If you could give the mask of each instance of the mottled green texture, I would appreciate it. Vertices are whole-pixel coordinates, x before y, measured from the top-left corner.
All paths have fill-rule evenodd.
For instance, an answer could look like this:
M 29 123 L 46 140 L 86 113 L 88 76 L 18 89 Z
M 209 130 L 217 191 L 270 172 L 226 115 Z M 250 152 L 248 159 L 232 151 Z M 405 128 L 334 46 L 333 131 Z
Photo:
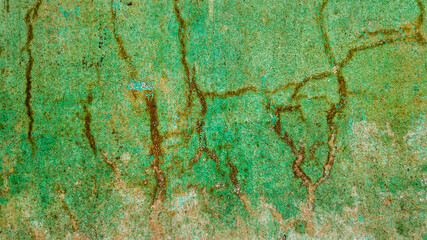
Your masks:
M 425 239 L 427 235 L 426 217 L 427 149 L 425 18 L 425 0 L 380 1 L 320 0 L 245 1 L 225 0 L 120 1 L 116 0 L 70 1 L 33 0 L 25 1 L 1 0 L 0 8 L 0 158 L 0 239 L 339 239 Z

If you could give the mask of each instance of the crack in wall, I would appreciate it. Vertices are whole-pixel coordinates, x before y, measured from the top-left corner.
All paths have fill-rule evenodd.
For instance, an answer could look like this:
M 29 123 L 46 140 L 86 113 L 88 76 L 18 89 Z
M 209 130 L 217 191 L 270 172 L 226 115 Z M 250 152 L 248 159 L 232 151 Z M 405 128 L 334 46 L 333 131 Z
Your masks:
M 161 145 L 163 138 L 160 134 L 158 129 L 159 123 L 157 109 L 157 104 L 155 94 L 151 94 L 145 98 L 145 99 L 150 119 L 150 136 L 152 144 L 150 151 L 150 155 L 153 156 L 152 164 L 151 165 L 154 172 L 155 177 L 156 181 L 156 186 L 150 213 L 149 224 L 153 231 L 154 235 L 154 239 L 160 239 L 165 233 L 164 228 L 159 218 L 162 210 L 165 199 L 167 184 L 166 177 L 163 172 L 161 168 L 161 162 L 162 152 Z
M 28 121 L 28 125 L 27 138 L 31 145 L 32 152 L 33 156 L 35 151 L 36 146 L 33 137 L 34 113 L 31 104 L 32 93 L 31 92 L 33 83 L 32 74 L 33 67 L 34 63 L 34 59 L 32 51 L 31 45 L 34 39 L 34 32 L 33 27 L 34 23 L 32 21 L 38 17 L 38 11 L 42 2 L 38 0 L 35 5 L 28 10 L 25 16 L 25 22 L 27 26 L 27 39 L 24 48 L 28 55 L 28 62 L 25 73 L 26 80 L 25 95 L 26 93 L 25 104 L 27 111 Z
M 95 138 L 92 133 L 91 131 L 91 127 L 92 117 L 89 109 L 88 106 L 89 105 L 92 103 L 93 99 L 92 91 L 90 89 L 90 91 L 87 97 L 87 102 L 83 105 L 84 113 L 85 111 L 84 125 L 84 129 L 85 135 L 88 141 L 94 155 L 96 156 L 97 154 L 97 150 Z

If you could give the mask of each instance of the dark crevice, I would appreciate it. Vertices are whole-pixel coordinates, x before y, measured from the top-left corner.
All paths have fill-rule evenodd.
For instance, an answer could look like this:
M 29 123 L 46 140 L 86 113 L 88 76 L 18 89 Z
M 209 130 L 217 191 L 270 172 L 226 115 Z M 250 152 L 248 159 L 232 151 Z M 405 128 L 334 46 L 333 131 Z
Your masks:
M 320 34 L 321 32 L 324 48 L 325 53 L 328 59 L 328 61 L 331 66 L 335 66 L 335 59 L 334 54 L 331 48 L 329 39 L 325 26 L 324 21 L 324 17 L 323 12 L 325 8 L 328 3 L 328 0 L 323 0 L 323 1 L 320 7 L 319 8 L 319 13 L 317 17 L 318 24 L 320 29 Z
M 239 197 L 241 194 L 241 187 L 239 182 L 237 178 L 238 170 L 236 166 L 232 163 L 229 157 L 229 156 L 226 157 L 227 163 L 228 167 L 229 165 L 230 171 L 230 179 L 234 186 L 235 192 Z
M 38 10 L 41 4 L 41 0 L 36 2 L 34 7 L 30 8 L 27 12 L 25 16 L 25 22 L 27 26 L 27 38 L 26 43 L 24 48 L 28 55 L 28 62 L 25 75 L 26 77 L 26 83 L 25 94 L 26 92 L 25 104 L 27 111 L 27 115 L 29 120 L 28 123 L 28 127 L 27 138 L 31 145 L 32 151 L 34 156 L 35 146 L 35 142 L 33 138 L 33 134 L 34 116 L 33 110 L 31 104 L 32 92 L 31 94 L 32 86 L 32 71 L 34 63 L 34 59 L 32 51 L 31 45 L 34 39 L 33 24 L 32 20 L 38 17 Z
M 250 87 L 246 87 L 236 90 L 230 90 L 223 93 L 207 92 L 205 93 L 207 97 L 216 97 L 222 99 L 232 97 L 240 96 L 247 93 L 251 92 L 256 93 L 258 89 L 254 86 L 248 86 Z
M 59 195 L 62 203 L 62 206 L 64 210 L 70 219 L 71 225 L 75 234 L 78 233 L 79 229 L 78 222 L 75 216 L 71 211 L 68 205 L 65 200 L 65 196 L 66 194 L 65 190 L 58 190 Z
M 360 47 L 351 48 L 348 52 L 346 56 L 338 65 L 341 68 L 345 67 L 356 54 L 358 52 L 369 49 L 373 49 L 384 45 L 393 43 L 398 42 L 409 42 L 413 41 L 417 42 L 422 45 L 426 44 L 425 43 L 424 41 L 419 41 L 419 39 L 418 38 L 411 35 L 410 36 L 394 38 L 391 38 L 383 40 L 367 45 L 359 46 Z
M 304 78 L 302 82 L 297 84 L 291 97 L 291 98 L 295 98 L 297 94 L 300 90 L 303 87 L 309 82 L 313 80 L 320 80 L 324 78 L 328 77 L 332 75 L 332 72 L 328 72 L 330 71 L 326 72 L 325 72 L 313 75 L 309 77 L 305 78 Z
M 161 136 L 158 128 L 159 126 L 159 122 L 157 110 L 157 105 L 156 98 L 153 92 L 150 92 L 145 98 L 146 105 L 149 113 L 150 125 L 150 137 L 152 145 L 150 149 L 150 154 L 153 158 L 151 165 L 153 170 L 156 181 L 156 185 L 154 190 L 154 194 L 151 205 L 150 218 L 150 226 L 155 234 L 155 238 L 160 238 L 164 233 L 164 229 L 160 221 L 159 216 L 163 207 L 165 199 L 167 184 L 166 176 L 164 174 L 161 168 L 161 164 L 162 150 L 161 145 L 163 141 L 163 137 Z
M 230 170 L 230 176 L 229 176 L 231 181 L 234 186 L 234 191 L 239 198 L 242 202 L 246 210 L 251 214 L 253 213 L 253 208 L 252 210 L 251 204 L 246 194 L 242 192 L 240 183 L 239 182 L 237 178 L 238 172 L 239 172 L 238 169 L 232 162 L 227 153 L 226 157 L 227 165 L 229 166 Z
M 186 25 L 181 13 L 181 11 L 178 5 L 179 4 L 179 0 L 174 0 L 173 6 L 175 15 L 177 20 L 179 24 L 178 32 L 178 36 L 180 44 L 181 50 L 181 62 L 183 66 L 185 74 L 185 81 L 188 87 L 188 91 L 186 107 L 188 111 L 190 111 L 192 106 L 192 96 L 194 87 L 195 87 L 192 81 L 192 78 L 190 74 L 190 69 L 187 58 L 186 37 Z
M 113 24 L 113 35 L 116 42 L 118 46 L 118 50 L 120 58 L 121 58 L 125 61 L 128 66 L 128 67 L 130 74 L 130 78 L 134 81 L 136 81 L 137 76 L 137 72 L 133 64 L 132 59 L 132 55 L 128 54 L 125 48 L 124 43 L 121 37 L 118 33 L 116 24 L 117 18 L 117 14 L 114 8 L 113 7 L 114 0 L 110 0 L 110 9 L 111 17 Z M 130 90 L 132 95 L 133 101 L 134 106 L 136 106 L 136 102 L 137 96 L 136 90 Z
M 196 163 L 198 162 L 203 152 L 207 154 L 215 163 L 216 169 L 219 170 L 219 159 L 216 154 L 214 150 L 210 150 L 207 143 L 206 137 L 204 133 L 205 120 L 208 108 L 206 98 L 206 94 L 202 92 L 197 84 L 195 76 L 196 74 L 196 70 L 194 66 L 190 72 L 190 67 L 187 58 L 186 33 L 186 24 L 182 16 L 181 10 L 178 5 L 180 1 L 175 0 L 173 5 L 176 18 L 179 24 L 178 33 L 181 51 L 181 62 L 183 66 L 185 74 L 186 83 L 188 87 L 188 91 L 186 107 L 189 112 L 192 106 L 192 96 L 194 91 L 201 105 L 201 110 L 199 118 L 197 122 L 196 130 L 198 135 L 199 148 L 194 157 L 190 160 L 189 167 L 190 169 Z M 188 112 L 184 114 L 188 115 Z
M 92 118 L 89 108 L 88 110 L 88 105 L 90 105 L 92 103 L 93 99 L 92 91 L 90 91 L 87 97 L 87 101 L 86 104 L 83 105 L 83 108 L 85 113 L 84 124 L 85 128 L 84 129 L 86 137 L 92 150 L 94 155 L 97 155 L 97 149 L 95 139 L 92 133 L 91 132 L 91 122 Z
M 157 112 L 157 106 L 156 99 L 155 95 L 151 94 L 145 98 L 147 108 L 149 112 L 150 124 L 150 137 L 152 144 L 150 150 L 150 154 L 153 158 L 152 166 L 154 171 L 157 184 L 160 195 L 165 191 L 166 183 L 166 179 L 160 167 L 160 159 L 162 155 L 161 142 L 162 144 L 163 139 L 158 129 L 159 123 Z

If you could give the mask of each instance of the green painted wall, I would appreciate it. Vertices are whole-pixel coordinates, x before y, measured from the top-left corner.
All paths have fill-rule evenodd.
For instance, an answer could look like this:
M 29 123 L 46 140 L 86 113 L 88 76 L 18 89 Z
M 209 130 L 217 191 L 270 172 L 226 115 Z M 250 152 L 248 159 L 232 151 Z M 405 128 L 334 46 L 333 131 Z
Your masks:
M 282 1 L 186 0 L 161 1 L 77 0 L 54 1 L 48 0 L 0 0 L 0 239 L 371 239 L 426 239 L 427 134 L 425 0 L 356 1 L 344 0 L 286 0 Z

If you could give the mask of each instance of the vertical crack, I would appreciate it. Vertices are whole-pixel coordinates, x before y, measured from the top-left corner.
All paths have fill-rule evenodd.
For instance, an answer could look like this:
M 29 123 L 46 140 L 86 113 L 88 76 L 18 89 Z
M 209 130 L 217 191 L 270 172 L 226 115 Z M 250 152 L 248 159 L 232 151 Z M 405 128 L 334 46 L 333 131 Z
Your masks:
M 34 20 L 38 15 L 38 10 L 41 4 L 41 0 L 38 0 L 34 6 L 28 10 L 25 16 L 25 22 L 27 26 L 27 37 L 24 49 L 28 55 L 28 63 L 26 69 L 25 75 L 26 79 L 26 83 L 25 94 L 26 92 L 25 104 L 27 111 L 28 121 L 28 125 L 27 138 L 31 145 L 33 156 L 35 149 L 35 142 L 33 138 L 33 133 L 34 115 L 31 103 L 32 93 L 31 95 L 32 85 L 32 71 L 34 63 L 34 57 L 33 57 L 31 45 L 33 41 L 34 37 L 33 26 L 33 22 L 30 20 Z
M 119 50 L 118 48 L 119 55 L 128 65 L 131 70 L 131 74 L 134 78 L 136 74 L 134 68 L 132 64 L 132 56 L 128 54 L 124 46 L 123 40 L 121 38 L 117 31 L 117 22 L 116 24 L 117 18 L 117 13 L 115 9 L 113 8 L 114 0 L 111 0 L 110 5 L 110 11 L 113 23 L 113 35 L 115 40 L 118 45 Z
M 66 194 L 65 190 L 60 190 L 62 189 L 58 190 L 59 196 L 61 200 L 62 204 L 62 206 L 64 210 L 70 219 L 71 225 L 74 232 L 74 239 L 80 239 L 79 236 L 79 228 L 78 221 L 75 216 L 71 211 L 68 205 L 65 200 L 65 196 Z
M 113 36 L 118 46 L 119 57 L 123 59 L 126 63 L 128 65 L 128 69 L 130 73 L 130 78 L 134 81 L 136 81 L 137 77 L 137 72 L 134 65 L 133 66 L 132 57 L 125 49 L 124 43 L 121 37 L 118 33 L 117 28 L 117 13 L 113 5 L 115 0 L 111 0 L 110 3 L 110 8 L 111 18 L 113 25 Z M 130 90 L 132 95 L 132 103 L 135 108 L 136 108 L 137 104 L 136 103 L 137 96 L 136 91 L 138 90 Z
M 176 18 L 179 24 L 178 35 L 179 40 L 181 48 L 181 62 L 183 66 L 185 74 L 185 79 L 186 83 L 188 86 L 188 93 L 186 105 L 187 109 L 190 110 L 192 105 L 192 97 L 194 85 L 192 82 L 190 72 L 190 68 L 187 59 L 186 37 L 186 25 L 181 13 L 181 11 L 178 5 L 179 4 L 179 0 L 174 0 L 173 6 Z
M 185 74 L 185 81 L 188 87 L 188 93 L 186 106 L 188 111 L 191 110 L 192 104 L 192 95 L 194 90 L 201 105 L 201 110 L 196 129 L 198 135 L 199 147 L 194 157 L 190 161 L 189 166 L 190 170 L 194 164 L 198 162 L 203 153 L 206 153 L 215 163 L 216 168 L 219 172 L 219 159 L 216 154 L 214 150 L 210 150 L 207 143 L 206 137 L 203 129 L 205 125 L 205 120 L 208 109 L 206 99 L 206 94 L 199 87 L 196 82 L 195 75 L 196 70 L 194 66 L 190 72 L 190 67 L 187 58 L 186 31 L 186 24 L 182 16 L 181 10 L 178 5 L 180 0 L 175 0 L 173 5 L 176 18 L 179 24 L 178 35 L 179 40 L 181 49 L 181 62 L 183 66 Z
M 160 221 L 159 217 L 165 200 L 166 190 L 167 185 L 166 178 L 161 168 L 161 159 L 162 153 L 161 144 L 163 140 L 158 129 L 159 123 L 156 98 L 154 94 L 152 93 L 146 95 L 145 101 L 149 113 L 150 125 L 150 136 L 152 144 L 150 151 L 150 154 L 153 158 L 151 166 L 154 172 L 155 177 L 156 181 L 156 186 L 151 208 L 149 220 L 149 224 L 154 234 L 154 239 L 161 239 L 164 233 L 164 229 Z
M 94 155 L 96 156 L 97 154 L 97 149 L 95 139 L 92 133 L 91 132 L 91 123 L 92 117 L 89 109 L 88 106 L 89 105 L 92 103 L 93 99 L 92 91 L 90 89 L 90 91 L 87 97 L 87 101 L 84 105 L 83 107 L 85 114 L 84 123 L 85 129 L 84 129 L 86 137 L 92 150 Z
M 322 36 L 324 48 L 324 50 L 328 58 L 328 61 L 331 66 L 332 67 L 336 65 L 336 60 L 334 56 L 333 52 L 331 48 L 329 39 L 325 26 L 324 21 L 324 17 L 323 12 L 329 0 L 323 0 L 323 1 L 319 8 L 318 9 L 319 13 L 318 11 L 317 19 L 320 30 L 320 32 Z
M 251 214 L 254 212 L 251 206 L 251 205 L 250 201 L 245 193 L 242 193 L 241 188 L 241 186 L 237 178 L 238 170 L 238 169 L 231 161 L 227 153 L 226 160 L 227 158 L 227 163 L 230 169 L 230 178 L 234 186 L 234 191 L 239 198 L 242 202 L 246 210 Z

